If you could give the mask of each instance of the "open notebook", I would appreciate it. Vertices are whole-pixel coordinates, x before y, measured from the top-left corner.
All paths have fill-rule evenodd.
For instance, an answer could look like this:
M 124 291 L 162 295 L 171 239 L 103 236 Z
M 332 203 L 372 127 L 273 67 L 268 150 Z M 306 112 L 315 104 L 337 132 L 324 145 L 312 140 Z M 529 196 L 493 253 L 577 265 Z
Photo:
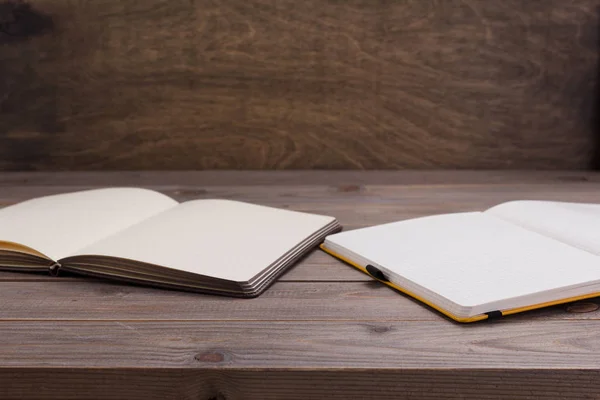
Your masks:
M 418 218 L 335 234 L 327 237 L 321 248 L 385 283 L 425 303 L 459 322 L 471 322 L 600 295 L 600 205 L 541 201 L 515 201 L 498 205 L 483 212 L 456 213 Z
M 62 270 L 74 273 L 188 290 L 235 296 L 250 297 L 258 295 L 279 275 L 303 255 L 320 243 L 326 235 L 339 230 L 340 226 L 333 217 L 309 214 L 233 201 L 208 199 L 179 203 L 167 196 L 150 190 L 134 188 L 108 188 L 42 197 L 0 209 L 0 269 L 20 271 L 50 271 L 55 274 Z

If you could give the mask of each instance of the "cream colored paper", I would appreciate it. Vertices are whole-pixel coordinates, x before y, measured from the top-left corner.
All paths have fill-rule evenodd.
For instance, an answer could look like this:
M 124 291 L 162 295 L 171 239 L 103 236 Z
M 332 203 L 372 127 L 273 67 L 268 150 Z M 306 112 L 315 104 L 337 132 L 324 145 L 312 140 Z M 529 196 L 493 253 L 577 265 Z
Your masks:
M 17 243 L 34 249 L 55 260 L 68 256 L 84 247 L 177 205 L 176 201 L 160 193 L 144 189 L 130 188 L 108 188 L 48 196 L 26 201 L 0 210 L 0 240 Z
M 187 202 L 78 251 L 74 255 L 96 255 L 118 257 L 157 265 L 198 274 L 240 282 L 247 281 L 270 266 L 279 258 L 317 231 L 333 221 L 332 217 L 297 212 L 226 200 L 212 200 L 208 199 Z

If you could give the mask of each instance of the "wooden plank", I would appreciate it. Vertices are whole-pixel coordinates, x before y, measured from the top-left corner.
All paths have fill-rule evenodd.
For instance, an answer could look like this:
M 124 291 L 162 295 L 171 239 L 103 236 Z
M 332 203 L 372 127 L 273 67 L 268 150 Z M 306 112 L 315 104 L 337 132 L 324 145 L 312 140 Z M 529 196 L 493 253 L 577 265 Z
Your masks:
M 321 281 L 342 282 L 348 282 L 371 281 L 372 279 L 365 274 L 333 257 L 319 249 L 316 249 L 280 277 L 278 281 L 297 282 L 317 282 Z
M 284 208 L 297 209 L 301 211 L 310 209 L 314 212 L 333 212 L 330 210 L 352 211 L 354 204 L 358 207 L 367 207 L 371 210 L 362 216 L 368 217 L 372 214 L 381 213 L 378 208 L 383 207 L 386 211 L 405 211 L 424 214 L 456 209 L 482 210 L 502 202 L 527 198 L 563 201 L 596 201 L 600 182 L 587 182 L 589 183 L 539 184 L 475 185 L 416 186 L 393 185 L 366 185 L 347 191 L 325 185 L 279 186 L 229 186 L 213 187 L 207 186 L 190 188 L 155 186 L 146 186 L 152 189 L 156 189 L 180 201 L 186 201 L 207 198 L 220 198 L 259 203 Z M 95 186 L 11 186 L 3 189 L 0 195 L 0 205 L 4 206 L 40 196 L 95 188 Z
M 598 64 L 598 0 L 495 1 L 417 0 L 392 1 L 280 0 L 177 1 L 149 0 L 30 0 L 31 8 L 16 15 L 5 6 L 0 17 L 10 35 L 0 35 L 0 168 L 4 170 L 83 169 L 163 169 L 436 168 L 585 168 L 591 165 L 595 141 L 594 113 Z
M 540 399 L 556 400 L 594 398 L 600 390 L 600 372 L 592 370 L 571 370 L 557 371 L 553 369 L 497 371 L 484 369 L 449 371 L 444 369 L 425 371 L 404 370 L 400 372 L 387 369 L 361 371 L 357 369 L 346 370 L 290 371 L 259 370 L 249 371 L 193 369 L 178 369 L 146 370 L 137 369 L 101 370 L 88 370 L 62 368 L 54 370 L 22 369 L 14 371 L 0 370 L 0 385 L 5 398 L 33 399 L 40 400 L 53 399 L 96 400 L 120 398 L 148 400 L 174 398 L 185 400 L 208 399 L 220 400 L 307 399 L 374 399 L 425 400 L 452 399 L 469 400 Z
M 594 398 L 598 391 L 600 340 L 595 333 L 600 328 L 599 299 L 555 307 L 488 322 L 466 325 L 454 323 L 420 304 L 378 283 L 318 250 L 306 258 L 257 299 L 239 300 L 81 279 L 10 273 L 0 274 L 0 387 L 5 398 L 182 398 L 186 399 L 353 398 L 457 399 Z M 224 173 L 225 181 L 210 183 L 218 174 L 191 173 L 179 181 L 173 175 L 148 173 L 139 181 L 181 199 L 224 197 L 312 212 L 333 213 L 349 228 L 434 213 L 481 209 L 503 201 L 526 198 L 600 202 L 600 188 L 594 174 L 491 175 L 492 184 L 485 184 L 485 173 L 468 173 L 453 181 L 452 175 L 430 174 L 428 184 L 420 184 L 413 174 L 396 173 L 371 185 L 364 174 L 356 174 L 358 184 L 310 183 L 320 172 L 291 174 L 289 183 L 264 175 L 261 186 L 234 183 L 252 176 Z M 128 176 L 121 180 L 113 174 L 99 174 L 86 183 L 86 174 L 21 174 L 0 174 L 0 203 L 7 204 L 51 192 L 101 186 L 137 182 Z
M 0 291 L 3 297 L 12 300 L 3 304 L 0 314 L 0 321 L 21 320 L 98 320 L 158 321 L 163 320 L 194 321 L 417 321 L 444 321 L 445 317 L 413 299 L 372 280 L 361 282 L 278 282 L 256 299 L 237 299 L 98 281 L 81 281 L 39 282 L 0 282 Z M 558 306 L 509 317 L 513 320 L 585 320 L 600 319 L 600 298 L 571 304 Z
M 466 325 L 445 321 L 356 321 L 338 322 L 316 321 L 158 321 L 5 321 L 0 326 L 0 363 L 4 369 L 31 368 L 41 369 L 58 368 L 119 369 L 123 368 L 154 369 L 174 368 L 254 371 L 258 369 L 283 370 L 292 372 L 311 369 L 363 370 L 393 369 L 397 371 L 442 369 L 456 371 L 476 369 L 499 370 L 547 369 L 558 370 L 576 369 L 597 371 L 600 367 L 600 338 L 597 334 L 600 324 L 599 320 L 563 321 L 536 321 L 506 318 L 498 322 Z
M 338 170 L 316 171 L 147 171 L 59 172 L 0 172 L 0 187 L 8 189 L 18 187 L 34 187 L 43 186 L 47 190 L 53 187 L 97 187 L 121 185 L 137 185 L 154 188 L 170 189 L 177 188 L 193 190 L 206 187 L 235 186 L 288 186 L 321 185 L 333 186 L 342 192 L 349 193 L 359 191 L 361 185 L 447 185 L 464 184 L 473 185 L 540 184 L 552 184 L 600 182 L 600 173 L 591 171 L 501 170 L 474 171 L 468 170 L 415 170 L 393 171 L 386 170 L 372 171 L 342 171 Z

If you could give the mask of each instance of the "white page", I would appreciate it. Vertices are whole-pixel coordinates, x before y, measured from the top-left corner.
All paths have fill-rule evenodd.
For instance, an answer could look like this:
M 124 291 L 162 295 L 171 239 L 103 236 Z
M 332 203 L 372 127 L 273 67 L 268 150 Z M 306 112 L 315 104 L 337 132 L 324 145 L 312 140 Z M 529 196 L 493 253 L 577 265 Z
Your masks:
M 513 201 L 490 208 L 486 213 L 499 217 L 526 228 L 556 239 L 600 256 L 600 204 L 594 204 L 541 201 Z
M 327 242 L 340 246 L 365 258 L 373 264 L 409 280 L 461 306 L 468 307 L 594 280 L 600 279 L 600 261 L 598 257 L 570 246 L 519 227 L 489 215 L 477 212 L 452 214 L 427 217 L 335 234 L 328 237 Z
M 214 200 L 210 199 L 187 202 L 104 240 L 79 251 L 78 255 L 98 255 L 118 257 L 233 281 L 244 282 L 249 280 L 308 237 L 334 220 L 330 217 L 297 212 L 226 200 Z
M 145 189 L 129 188 L 105 188 L 43 197 L 26 201 L 0 210 L 0 240 L 14 242 L 30 247 L 55 260 L 68 256 L 75 251 L 176 205 L 176 201 L 160 193 Z

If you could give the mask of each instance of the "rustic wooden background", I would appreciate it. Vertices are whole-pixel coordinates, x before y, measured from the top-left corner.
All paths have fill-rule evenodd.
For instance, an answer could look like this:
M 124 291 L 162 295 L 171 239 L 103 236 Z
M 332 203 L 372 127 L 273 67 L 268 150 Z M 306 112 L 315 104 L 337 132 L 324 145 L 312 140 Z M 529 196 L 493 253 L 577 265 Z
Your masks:
M 93 169 L 166 169 L 247 168 L 255 169 L 512 168 L 579 169 L 599 164 L 596 120 L 600 0 L 200 0 L 30 0 L 29 5 L 0 0 L 0 155 L 0 170 Z

